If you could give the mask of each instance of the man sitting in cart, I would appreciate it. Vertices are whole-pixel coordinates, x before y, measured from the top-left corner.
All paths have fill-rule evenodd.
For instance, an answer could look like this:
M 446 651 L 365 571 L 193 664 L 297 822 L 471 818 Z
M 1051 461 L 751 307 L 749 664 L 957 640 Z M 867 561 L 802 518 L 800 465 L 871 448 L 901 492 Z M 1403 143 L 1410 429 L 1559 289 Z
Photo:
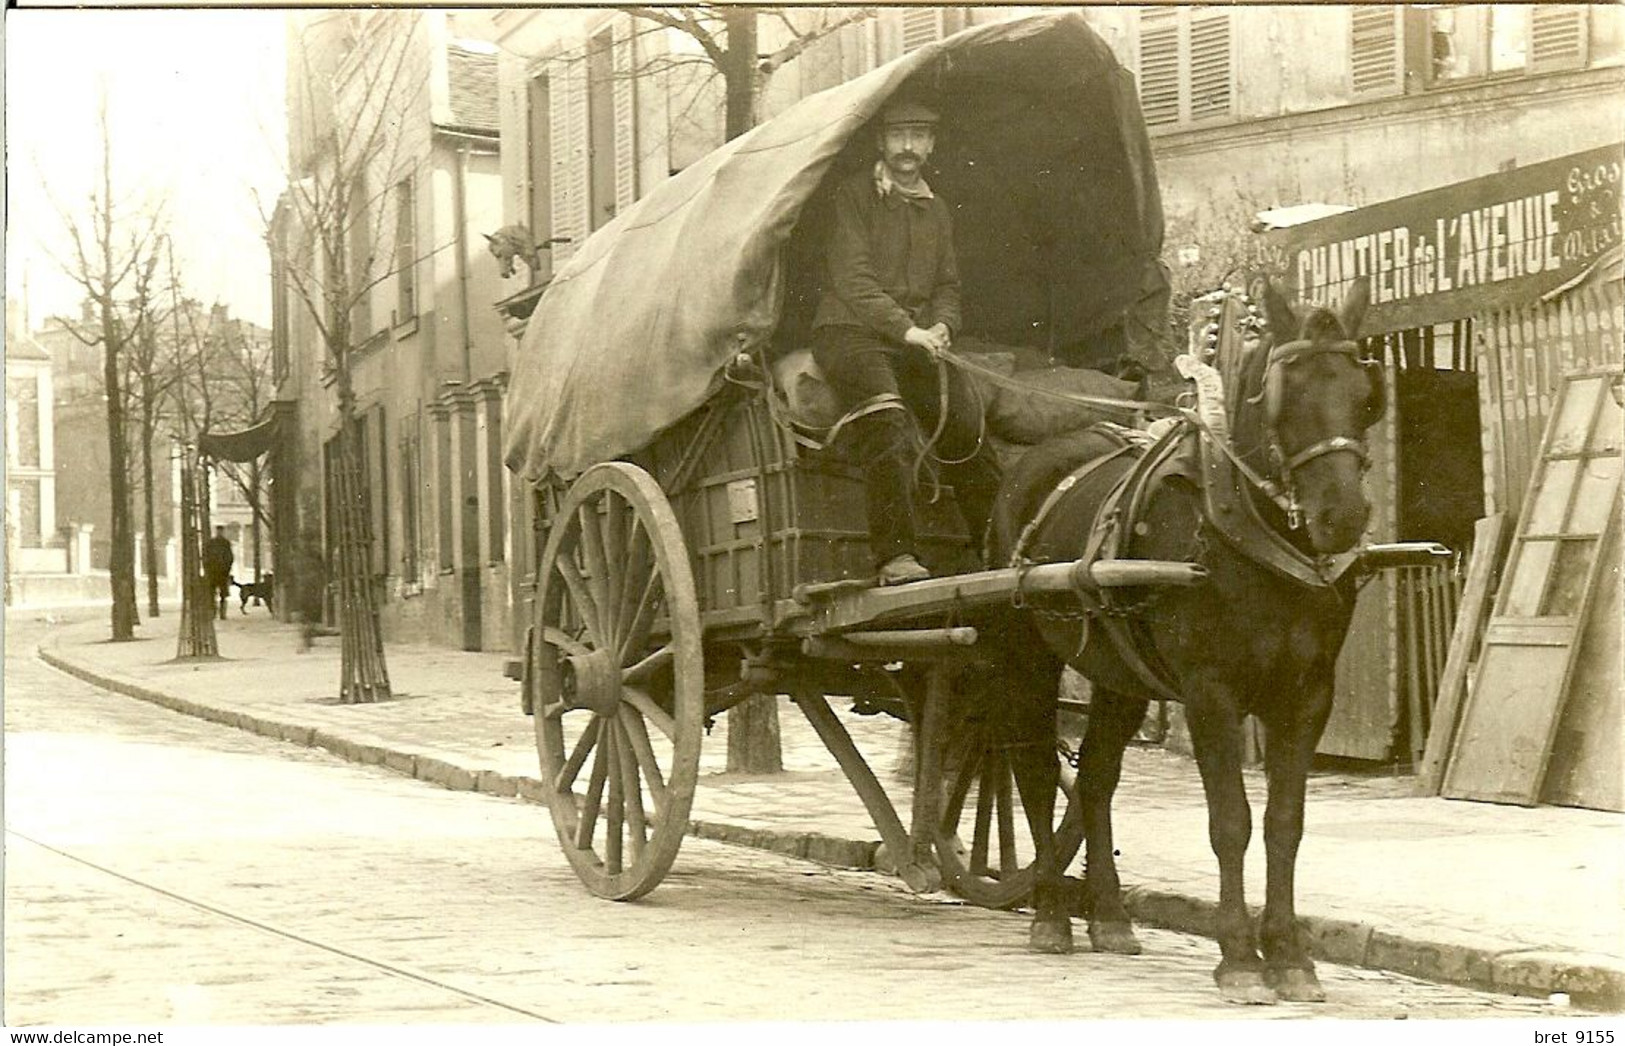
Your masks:
M 915 495 L 922 446 L 941 465 L 979 553 L 1000 479 L 993 453 L 982 437 L 979 403 L 966 377 L 941 359 L 961 325 L 960 288 L 948 206 L 929 187 L 922 173 L 934 147 L 938 114 L 916 100 L 893 100 L 881 113 L 878 132 L 879 159 L 871 169 L 860 170 L 837 188 L 826 256 L 828 277 L 814 316 L 814 358 L 841 402 L 865 474 L 870 538 L 882 585 L 906 583 L 931 576 L 918 559 Z M 916 424 L 933 434 L 922 444 Z

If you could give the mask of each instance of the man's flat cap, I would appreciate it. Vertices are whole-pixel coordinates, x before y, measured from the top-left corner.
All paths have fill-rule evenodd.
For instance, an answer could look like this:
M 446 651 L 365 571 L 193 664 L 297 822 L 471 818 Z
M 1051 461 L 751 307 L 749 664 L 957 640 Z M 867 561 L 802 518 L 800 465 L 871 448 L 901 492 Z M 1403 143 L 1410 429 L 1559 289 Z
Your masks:
M 939 121 L 939 116 L 935 111 L 918 102 L 910 100 L 900 100 L 889 103 L 883 110 L 881 116 L 881 127 L 888 127 L 902 125 L 920 125 L 935 126 Z

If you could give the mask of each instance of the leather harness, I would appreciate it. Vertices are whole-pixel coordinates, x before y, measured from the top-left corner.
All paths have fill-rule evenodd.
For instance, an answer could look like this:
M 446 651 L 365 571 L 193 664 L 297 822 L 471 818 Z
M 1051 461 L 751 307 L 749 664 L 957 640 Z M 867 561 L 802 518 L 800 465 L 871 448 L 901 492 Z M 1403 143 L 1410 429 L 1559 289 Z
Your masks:
M 1083 558 L 1087 565 L 1123 558 L 1127 535 L 1132 535 L 1160 486 L 1177 478 L 1201 490 L 1203 524 L 1237 552 L 1277 576 L 1314 589 L 1334 587 L 1360 558 L 1356 550 L 1332 556 L 1310 556 L 1288 541 L 1260 515 L 1248 487 L 1258 488 L 1293 517 L 1297 506 L 1291 487 L 1291 471 L 1314 458 L 1337 452 L 1355 453 L 1364 461 L 1368 455 L 1363 440 L 1342 436 L 1328 438 L 1290 456 L 1283 454 L 1271 424 L 1266 431 L 1282 478 L 1280 482 L 1256 475 L 1228 445 L 1228 437 L 1197 410 L 1187 410 L 1159 438 L 1104 422 L 1090 429 L 1116 444 L 1115 448 L 1084 463 L 1057 484 L 1022 531 L 1012 552 L 1011 566 L 1032 566 L 1026 554 L 1050 515 L 1083 480 L 1111 462 L 1132 456 L 1134 463 L 1113 485 L 1097 507 Z M 1078 652 L 1103 638 L 1113 653 L 1153 697 L 1180 701 L 1176 686 L 1141 628 L 1134 627 L 1136 606 L 1125 605 L 1119 590 L 1092 585 L 1087 567 L 1080 572 L 1083 632 Z M 1279 378 L 1276 368 L 1308 355 L 1330 352 L 1355 355 L 1353 342 L 1320 343 L 1291 342 L 1273 349 L 1266 367 L 1264 396 L 1279 397 Z M 1276 402 L 1266 404 L 1266 418 L 1273 418 Z

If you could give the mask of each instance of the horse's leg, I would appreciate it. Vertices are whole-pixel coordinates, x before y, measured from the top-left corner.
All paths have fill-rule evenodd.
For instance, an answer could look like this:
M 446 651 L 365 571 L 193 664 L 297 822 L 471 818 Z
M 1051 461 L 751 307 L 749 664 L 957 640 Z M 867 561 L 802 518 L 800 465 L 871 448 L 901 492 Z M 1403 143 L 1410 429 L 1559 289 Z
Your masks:
M 1093 951 L 1132 955 L 1141 953 L 1141 946 L 1133 931 L 1130 916 L 1123 905 L 1115 858 L 1110 805 L 1119 781 L 1124 750 L 1143 720 L 1149 702 L 1097 687 L 1092 688 L 1086 731 L 1082 742 L 1078 770 L 1078 785 L 1086 842 L 1086 889 L 1090 903 L 1088 929 Z
M 1220 866 L 1220 895 L 1215 929 L 1222 956 L 1214 975 L 1223 998 L 1234 1003 L 1271 1004 L 1279 997 L 1267 986 L 1245 901 L 1244 859 L 1251 835 L 1251 817 L 1241 775 L 1242 739 L 1242 715 L 1227 687 L 1213 682 L 1199 681 L 1187 689 L 1187 718 L 1208 804 L 1210 843 Z
M 1267 871 L 1266 900 L 1260 934 L 1268 982 L 1280 997 L 1293 1001 L 1320 1002 L 1326 998 L 1299 935 L 1295 912 L 1294 889 L 1295 863 L 1303 831 L 1306 782 L 1309 766 L 1331 708 L 1332 690 L 1329 666 L 1324 680 L 1307 687 L 1304 702 L 1285 706 L 1266 721 L 1266 767 L 1268 775 L 1268 794 L 1264 825 Z
M 1059 766 L 1055 734 L 1061 664 L 1038 641 L 1015 647 L 1022 653 L 1005 666 L 1010 690 L 1001 703 L 1010 763 L 1035 846 L 1033 904 L 1035 914 L 1029 930 L 1029 949 L 1042 953 L 1065 954 L 1074 950 L 1064 871 L 1054 847 L 1054 807 L 1059 784 Z

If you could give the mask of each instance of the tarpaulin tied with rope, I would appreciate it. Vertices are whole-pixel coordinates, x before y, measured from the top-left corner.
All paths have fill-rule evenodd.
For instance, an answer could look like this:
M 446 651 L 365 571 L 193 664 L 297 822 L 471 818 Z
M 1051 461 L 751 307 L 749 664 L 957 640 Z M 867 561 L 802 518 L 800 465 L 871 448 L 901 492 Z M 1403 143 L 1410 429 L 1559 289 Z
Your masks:
M 1160 197 L 1132 77 L 1076 12 L 1050 12 L 973 28 L 804 100 L 662 183 L 592 236 L 555 276 L 533 314 L 511 369 L 506 455 L 508 466 L 529 481 L 573 476 L 593 464 L 633 452 L 704 403 L 723 383 L 723 368 L 741 352 L 779 353 L 805 347 L 822 277 L 822 244 L 831 187 L 875 156 L 869 121 L 896 93 L 928 96 L 943 115 L 930 183 L 952 206 L 967 331 L 1002 344 L 1032 346 L 1050 354 L 1097 338 L 1144 302 L 1166 303 L 1166 277 L 1159 263 L 1163 229 Z

